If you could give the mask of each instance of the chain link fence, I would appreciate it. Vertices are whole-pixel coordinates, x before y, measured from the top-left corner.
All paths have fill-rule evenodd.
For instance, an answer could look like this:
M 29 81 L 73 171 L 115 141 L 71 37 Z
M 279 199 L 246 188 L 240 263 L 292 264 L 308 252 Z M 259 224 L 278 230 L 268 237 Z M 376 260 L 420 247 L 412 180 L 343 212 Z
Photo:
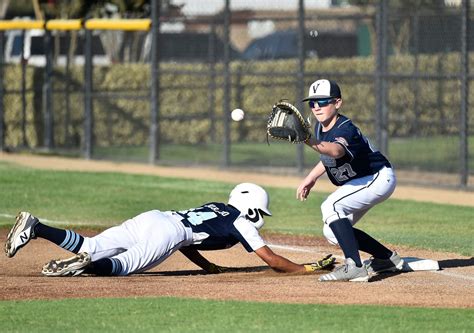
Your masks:
M 471 90 L 472 13 L 469 2 L 407 8 L 396 2 L 379 1 L 373 6 L 337 6 L 317 7 L 304 1 L 275 1 L 273 6 L 262 9 L 239 8 L 233 0 L 222 0 L 216 13 L 193 14 L 171 11 L 156 1 L 149 22 L 130 28 L 88 28 L 83 21 L 77 29 L 16 29 L 0 29 L 0 147 L 4 150 L 39 150 L 88 158 L 155 163 L 166 165 L 209 165 L 244 170 L 262 170 L 300 174 L 313 166 L 320 157 L 308 148 L 271 141 L 267 143 L 266 120 L 273 104 L 280 99 L 288 99 L 310 117 L 309 106 L 300 102 L 312 82 L 320 78 L 334 79 L 341 86 L 343 97 L 342 113 L 350 117 L 382 152 L 392 161 L 402 181 L 432 185 L 473 188 L 474 158 L 473 114 L 469 107 Z M 229 114 L 235 107 L 245 110 L 245 120 L 233 123 Z

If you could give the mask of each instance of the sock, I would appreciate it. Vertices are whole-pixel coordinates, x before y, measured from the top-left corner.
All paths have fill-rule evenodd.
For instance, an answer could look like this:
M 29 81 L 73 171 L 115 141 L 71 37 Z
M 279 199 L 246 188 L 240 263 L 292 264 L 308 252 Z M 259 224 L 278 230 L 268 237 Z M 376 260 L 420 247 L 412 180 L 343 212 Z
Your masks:
M 355 263 L 357 267 L 361 267 L 362 265 L 361 259 L 358 250 L 358 245 L 356 237 L 355 237 L 353 228 L 350 222 L 347 218 L 342 218 L 344 219 L 337 220 L 329 224 L 329 226 L 333 232 L 346 258 L 351 258 Z
M 77 254 L 84 240 L 83 236 L 76 233 L 74 231 L 55 228 L 46 225 L 39 222 L 35 227 L 34 232 L 35 236 L 46 239 L 63 248 L 67 250 Z
M 120 275 L 122 270 L 122 266 L 121 262 L 117 259 L 113 258 L 105 258 L 95 261 L 86 269 L 85 273 L 89 274 L 93 274 L 101 276 L 107 276 Z
M 355 236 L 357 240 L 359 245 L 359 249 L 364 252 L 371 254 L 375 258 L 384 259 L 389 259 L 393 252 L 387 248 L 379 242 L 363 231 L 356 228 L 353 228 Z

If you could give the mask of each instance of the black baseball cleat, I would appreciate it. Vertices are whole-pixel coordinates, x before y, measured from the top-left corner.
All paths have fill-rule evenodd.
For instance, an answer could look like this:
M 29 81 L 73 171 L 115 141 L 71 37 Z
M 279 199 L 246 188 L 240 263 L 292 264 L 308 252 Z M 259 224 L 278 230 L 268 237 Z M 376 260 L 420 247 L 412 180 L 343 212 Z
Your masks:
M 16 254 L 19 249 L 23 247 L 32 239 L 36 238 L 34 231 L 34 227 L 39 223 L 38 219 L 27 212 L 20 212 L 16 217 L 16 221 L 14 225 L 8 235 L 7 240 L 5 244 L 5 252 L 7 256 L 11 258 Z

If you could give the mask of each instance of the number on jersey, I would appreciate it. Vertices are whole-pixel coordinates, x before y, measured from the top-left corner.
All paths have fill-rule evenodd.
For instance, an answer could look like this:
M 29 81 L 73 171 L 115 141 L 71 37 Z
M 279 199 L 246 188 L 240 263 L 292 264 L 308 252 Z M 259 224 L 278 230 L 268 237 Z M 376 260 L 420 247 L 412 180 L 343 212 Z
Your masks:
M 337 168 L 330 168 L 331 173 L 338 182 L 342 182 L 346 181 L 350 178 L 355 177 L 358 173 L 354 172 L 350 164 L 346 163 L 341 166 Z
M 201 224 L 206 221 L 214 218 L 217 217 L 217 214 L 213 212 L 207 212 L 193 211 L 189 210 L 187 211 L 180 211 L 181 214 L 184 215 L 186 220 L 191 224 L 196 226 Z

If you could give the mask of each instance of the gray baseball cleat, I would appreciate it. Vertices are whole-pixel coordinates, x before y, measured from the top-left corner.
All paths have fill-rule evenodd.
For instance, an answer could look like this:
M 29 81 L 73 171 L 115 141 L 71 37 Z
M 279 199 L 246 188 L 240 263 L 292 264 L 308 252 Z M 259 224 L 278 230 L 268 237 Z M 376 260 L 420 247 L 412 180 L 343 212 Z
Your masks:
M 319 281 L 324 282 L 328 282 L 333 281 L 331 282 L 341 281 L 362 282 L 366 282 L 370 279 L 366 268 L 363 264 L 362 267 L 357 267 L 354 261 L 350 258 L 345 258 L 345 264 L 338 267 L 332 272 L 319 277 Z
M 383 272 L 394 272 L 402 270 L 404 263 L 403 259 L 394 251 L 389 259 L 381 259 L 372 257 L 366 265 L 369 275 L 376 275 Z
M 39 223 L 38 219 L 27 212 L 20 212 L 16 217 L 16 221 L 14 225 L 8 235 L 7 240 L 5 244 L 5 252 L 8 257 L 13 257 L 19 249 L 23 247 L 32 239 L 36 238 L 34 231 L 34 227 Z
M 65 259 L 52 260 L 48 263 L 44 265 L 42 270 L 42 274 L 46 276 L 77 276 L 83 273 L 87 267 L 91 262 L 91 257 L 87 252 L 82 252 L 72 257 Z

